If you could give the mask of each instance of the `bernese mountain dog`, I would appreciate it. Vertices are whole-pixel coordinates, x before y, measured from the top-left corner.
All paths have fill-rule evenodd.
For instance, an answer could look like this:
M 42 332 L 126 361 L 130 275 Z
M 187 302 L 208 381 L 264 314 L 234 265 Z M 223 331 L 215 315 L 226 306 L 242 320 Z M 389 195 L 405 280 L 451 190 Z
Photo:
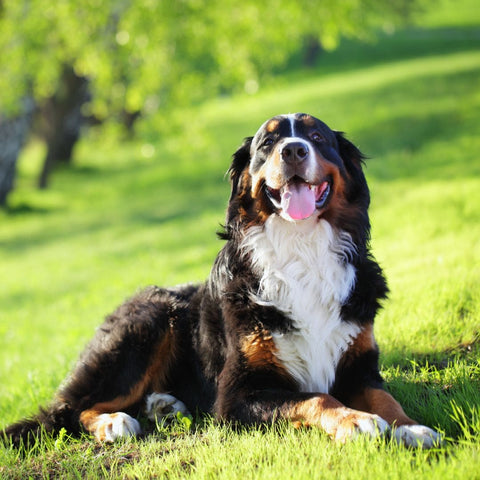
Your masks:
M 172 288 L 150 287 L 131 298 L 105 320 L 50 406 L 33 417 L 7 427 L 3 434 L 14 443 L 26 442 L 42 430 L 57 432 L 62 428 L 75 434 L 85 429 L 101 442 L 141 433 L 140 415 L 153 421 L 181 414 L 205 412 L 232 423 L 256 424 L 285 419 L 297 425 L 316 426 L 341 443 L 362 434 L 373 437 L 388 435 L 409 446 L 432 447 L 441 440 L 439 433 L 410 419 L 396 400 L 384 390 L 378 364 L 379 352 L 373 333 L 373 320 L 388 291 L 383 273 L 369 251 L 369 192 L 362 168 L 363 154 L 340 132 L 331 130 L 326 124 L 310 115 L 299 113 L 272 117 L 235 152 L 230 168 L 231 192 L 224 228 L 220 236 L 226 241 L 215 261 L 207 282 L 201 285 L 185 285 Z

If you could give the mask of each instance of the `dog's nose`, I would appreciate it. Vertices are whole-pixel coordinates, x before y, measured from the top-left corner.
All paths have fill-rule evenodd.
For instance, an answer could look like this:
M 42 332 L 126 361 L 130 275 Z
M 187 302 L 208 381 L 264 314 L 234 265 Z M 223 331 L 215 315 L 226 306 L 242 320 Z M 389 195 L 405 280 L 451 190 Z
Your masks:
M 287 163 L 291 164 L 295 164 L 299 163 L 303 161 L 308 157 L 309 151 L 308 147 L 305 143 L 299 142 L 292 142 L 288 143 L 282 147 L 281 152 L 282 159 Z

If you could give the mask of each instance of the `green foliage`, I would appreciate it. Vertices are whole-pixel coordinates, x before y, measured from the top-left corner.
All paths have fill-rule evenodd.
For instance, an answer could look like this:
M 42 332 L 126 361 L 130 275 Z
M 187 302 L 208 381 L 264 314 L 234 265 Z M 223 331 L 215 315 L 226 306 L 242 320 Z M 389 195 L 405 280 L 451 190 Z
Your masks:
M 225 0 L 178 0 L 173 2 L 149 0 L 87 0 L 83 1 L 63 0 L 53 3 L 46 0 L 6 1 L 0 16 L 0 50 L 2 54 L 2 75 L 0 79 L 0 107 L 4 112 L 14 108 L 25 93 L 30 92 L 38 101 L 51 95 L 56 89 L 63 64 L 72 65 L 78 75 L 90 78 L 94 96 L 86 112 L 104 118 L 122 110 L 130 112 L 142 111 L 147 115 L 182 103 L 196 102 L 240 87 L 255 92 L 262 76 L 285 63 L 294 52 L 300 52 L 304 39 L 317 38 L 327 49 L 336 46 L 340 34 L 351 35 L 365 35 L 375 26 L 403 21 L 417 3 L 413 0 L 397 0 L 393 2 L 352 0 L 314 1 L 268 0 L 264 2 Z

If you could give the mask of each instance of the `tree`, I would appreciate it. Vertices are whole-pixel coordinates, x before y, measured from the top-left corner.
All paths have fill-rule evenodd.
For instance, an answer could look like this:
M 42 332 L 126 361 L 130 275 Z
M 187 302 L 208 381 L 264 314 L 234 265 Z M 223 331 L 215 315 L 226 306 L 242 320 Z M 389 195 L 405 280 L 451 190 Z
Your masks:
M 60 78 L 59 87 L 55 94 L 44 102 L 41 111 L 43 117 L 42 122 L 42 131 L 47 144 L 47 153 L 39 179 L 39 188 L 46 188 L 50 172 L 58 162 L 71 163 L 73 149 L 80 135 L 85 118 L 81 110 L 90 97 L 87 78 L 77 75 L 70 65 L 65 65 Z
M 0 206 L 5 206 L 7 201 L 7 196 L 14 186 L 16 162 L 19 153 L 23 145 L 30 126 L 34 104 L 32 98 L 25 98 L 22 103 L 22 109 L 17 115 L 7 118 L 0 116 Z
M 40 105 L 57 103 L 65 84 L 66 71 L 87 82 L 90 94 L 80 106 L 73 100 L 75 114 L 92 115 L 99 119 L 142 114 L 146 116 L 160 109 L 165 111 L 179 104 L 201 101 L 205 98 L 260 82 L 263 75 L 280 66 L 308 40 L 310 46 L 320 45 L 324 48 L 333 48 L 341 34 L 361 36 L 386 21 L 396 23 L 415 7 L 417 0 L 268 0 L 261 2 L 254 0 L 173 0 L 60 0 L 56 3 L 45 0 L 0 0 L 0 48 L 2 63 L 0 110 L 7 116 L 18 110 L 19 100 L 29 94 Z M 51 141 L 44 171 L 48 174 L 57 154 Z

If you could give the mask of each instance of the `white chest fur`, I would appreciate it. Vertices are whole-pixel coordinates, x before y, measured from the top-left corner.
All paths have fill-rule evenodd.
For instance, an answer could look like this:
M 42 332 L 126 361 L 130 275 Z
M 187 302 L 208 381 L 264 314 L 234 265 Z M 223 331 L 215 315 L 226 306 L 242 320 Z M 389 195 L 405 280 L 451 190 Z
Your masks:
M 256 273 L 261 277 L 259 292 L 255 292 L 255 302 L 274 306 L 292 319 L 294 330 L 288 333 L 272 332 L 278 358 L 299 384 L 302 391 L 327 393 L 333 382 L 339 358 L 360 331 L 359 325 L 341 320 L 340 314 L 341 305 L 347 298 L 355 282 L 355 269 L 348 261 L 355 248 L 346 232 L 335 232 L 327 221 L 311 218 L 298 223 L 288 222 L 273 214 L 262 227 L 251 227 L 242 241 L 243 252 L 249 255 Z

